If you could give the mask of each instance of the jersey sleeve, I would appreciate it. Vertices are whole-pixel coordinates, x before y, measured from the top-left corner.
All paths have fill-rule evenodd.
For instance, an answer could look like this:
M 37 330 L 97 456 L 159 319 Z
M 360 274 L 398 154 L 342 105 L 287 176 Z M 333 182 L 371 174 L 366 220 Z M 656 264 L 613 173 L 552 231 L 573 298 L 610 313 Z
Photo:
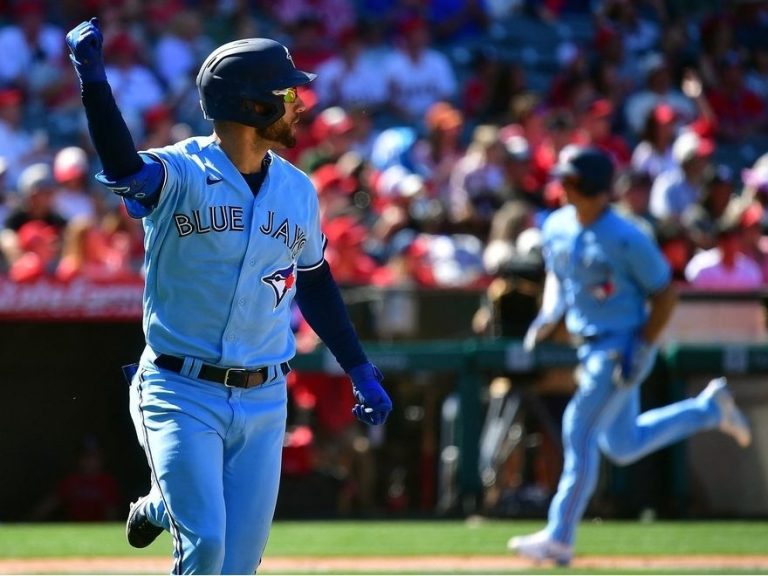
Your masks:
M 158 149 L 152 149 L 140 152 L 140 155 L 145 162 L 150 161 L 155 162 L 161 165 L 163 169 L 163 179 L 156 209 L 149 215 L 155 218 L 161 218 L 178 203 L 179 191 L 183 188 L 186 177 L 186 171 L 184 163 L 180 154 L 169 148 L 162 148 Z
M 655 294 L 667 286 L 671 280 L 671 269 L 667 261 L 654 240 L 637 229 L 632 234 L 626 245 L 629 270 L 632 277 L 646 294 Z
M 307 232 L 306 243 L 298 258 L 297 267 L 297 271 L 306 271 L 315 269 L 321 266 L 324 261 L 324 252 L 327 240 L 321 230 L 318 199 L 313 187 L 308 182 L 311 193 L 309 197 L 310 211 L 309 226 Z

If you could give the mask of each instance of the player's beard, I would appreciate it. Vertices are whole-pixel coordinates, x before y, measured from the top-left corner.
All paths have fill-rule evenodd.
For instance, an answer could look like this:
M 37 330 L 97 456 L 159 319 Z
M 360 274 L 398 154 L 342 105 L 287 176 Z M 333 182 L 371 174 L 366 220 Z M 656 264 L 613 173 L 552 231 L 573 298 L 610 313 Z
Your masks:
M 259 137 L 263 139 L 275 142 L 286 148 L 293 148 L 296 144 L 296 138 L 293 132 L 292 125 L 285 121 L 283 117 L 268 126 L 263 128 L 256 127 L 256 131 Z

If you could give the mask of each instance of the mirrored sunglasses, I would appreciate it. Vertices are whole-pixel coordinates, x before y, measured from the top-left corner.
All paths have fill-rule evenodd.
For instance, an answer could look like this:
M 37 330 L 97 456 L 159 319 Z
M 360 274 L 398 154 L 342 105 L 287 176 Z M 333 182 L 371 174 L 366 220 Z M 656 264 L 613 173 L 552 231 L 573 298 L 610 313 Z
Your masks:
M 281 90 L 273 90 L 273 94 L 278 96 L 282 96 L 284 103 L 294 103 L 297 98 L 297 88 L 288 88 Z

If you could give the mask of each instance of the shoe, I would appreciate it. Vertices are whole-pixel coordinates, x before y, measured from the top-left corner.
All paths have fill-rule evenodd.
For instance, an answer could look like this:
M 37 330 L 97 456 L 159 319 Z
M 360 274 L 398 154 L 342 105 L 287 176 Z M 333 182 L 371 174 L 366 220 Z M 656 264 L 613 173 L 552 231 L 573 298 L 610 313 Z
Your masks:
M 553 540 L 550 537 L 544 530 L 530 535 L 512 537 L 507 544 L 508 549 L 517 553 L 522 556 L 537 562 L 551 561 L 560 566 L 568 566 L 571 561 L 573 553 L 572 546 Z
M 719 425 L 720 430 L 734 438 L 739 445 L 744 448 L 750 445 L 752 436 L 748 420 L 741 410 L 736 406 L 735 401 L 727 385 L 727 380 L 724 376 L 712 380 L 702 392 L 703 395 L 708 396 L 715 402 L 720 412 L 721 417 Z
M 128 517 L 126 523 L 126 535 L 128 542 L 132 547 L 139 548 L 144 548 L 148 546 L 163 532 L 163 528 L 152 524 L 147 517 L 145 512 L 145 508 L 148 495 L 144 495 L 135 502 L 131 503 Z

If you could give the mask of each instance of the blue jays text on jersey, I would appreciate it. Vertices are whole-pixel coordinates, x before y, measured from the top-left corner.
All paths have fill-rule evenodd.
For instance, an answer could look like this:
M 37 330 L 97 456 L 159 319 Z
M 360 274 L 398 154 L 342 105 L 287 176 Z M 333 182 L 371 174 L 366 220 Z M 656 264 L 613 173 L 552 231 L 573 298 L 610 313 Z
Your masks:
M 290 302 L 295 294 L 295 273 L 322 265 L 325 239 L 320 229 L 317 195 L 308 176 L 270 151 L 271 164 L 258 195 L 254 196 L 247 183 L 213 137 L 197 137 L 166 147 L 144 152 L 164 165 L 165 178 L 158 206 L 144 218 L 147 279 L 144 296 L 144 326 L 149 348 L 158 353 L 195 357 L 212 364 L 249 367 L 278 364 L 291 358 L 295 352 L 294 335 L 284 327 L 289 324 Z

